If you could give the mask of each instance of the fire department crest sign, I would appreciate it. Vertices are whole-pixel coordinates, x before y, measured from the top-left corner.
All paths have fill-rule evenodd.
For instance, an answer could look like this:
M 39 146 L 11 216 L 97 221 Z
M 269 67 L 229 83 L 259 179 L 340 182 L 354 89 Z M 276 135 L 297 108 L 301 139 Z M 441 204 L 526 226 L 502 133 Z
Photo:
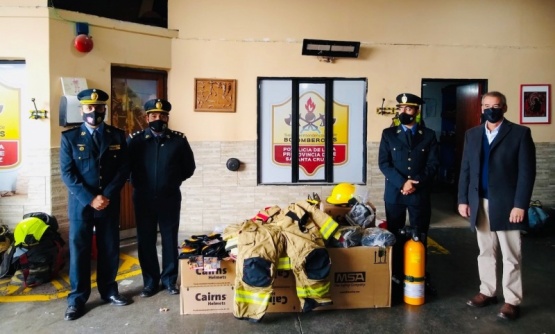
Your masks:
M 325 163 L 325 101 L 317 92 L 306 92 L 299 97 L 299 168 L 308 176 L 313 176 Z M 291 99 L 281 104 L 272 105 L 272 160 L 275 165 L 290 165 L 292 154 L 292 129 L 291 114 L 292 106 Z M 349 106 L 340 104 L 333 101 L 333 165 L 340 165 L 346 163 L 348 159 L 347 154 L 349 119 Z

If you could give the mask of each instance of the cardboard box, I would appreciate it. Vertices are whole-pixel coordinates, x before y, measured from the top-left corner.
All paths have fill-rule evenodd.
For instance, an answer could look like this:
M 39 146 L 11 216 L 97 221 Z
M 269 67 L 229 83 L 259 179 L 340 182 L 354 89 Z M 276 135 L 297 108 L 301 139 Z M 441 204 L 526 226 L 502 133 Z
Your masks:
M 233 261 L 220 261 L 219 268 L 214 271 L 203 270 L 205 268 L 195 263 L 190 263 L 189 259 L 180 259 L 181 287 L 210 286 L 219 286 L 228 285 L 226 286 L 234 285 L 235 275 L 236 277 L 235 262 Z
M 180 260 L 181 287 L 210 286 L 235 285 L 236 269 L 236 261 L 220 261 L 220 267 L 214 271 L 209 271 L 194 265 L 190 264 L 189 260 L 184 259 Z M 284 271 L 278 270 L 274 282 L 274 287 L 295 287 L 295 278 L 291 271 Z
M 328 248 L 332 263 L 330 275 L 330 289 L 333 305 L 317 308 L 317 310 L 370 308 L 391 307 L 391 268 L 392 248 L 366 247 L 361 246 L 350 248 Z M 196 314 L 231 313 L 233 309 L 235 270 L 235 262 L 229 261 L 222 261 L 222 266 L 219 273 L 204 273 L 201 269 L 195 270 L 189 269 L 188 261 L 180 260 L 181 276 L 181 285 L 180 306 L 181 314 Z M 274 291 L 267 310 L 268 313 L 287 312 L 300 312 L 300 301 L 296 295 L 295 280 L 291 271 L 279 271 L 274 282 Z
M 191 314 L 233 313 L 234 300 L 234 287 L 229 285 L 222 286 L 204 286 L 182 287 L 180 291 L 180 314 L 184 315 Z M 296 289 L 293 287 L 278 287 L 273 290 L 266 313 L 300 312 L 300 302 L 296 295 Z
M 181 287 L 180 290 L 180 314 L 203 314 L 226 313 L 231 313 L 233 309 L 234 291 L 233 286 L 227 285 L 221 286 L 209 286 Z
M 300 302 L 296 294 L 296 289 L 294 285 L 289 287 L 274 287 L 274 291 L 270 299 L 270 302 L 267 309 L 267 313 L 281 313 L 296 312 L 300 312 Z
M 391 307 L 391 269 L 392 247 L 388 247 L 384 249 L 377 247 L 361 247 L 343 248 L 332 248 L 328 249 L 332 262 L 332 269 L 330 275 L 331 286 L 330 288 L 333 305 L 319 308 L 316 310 L 341 309 L 374 308 Z

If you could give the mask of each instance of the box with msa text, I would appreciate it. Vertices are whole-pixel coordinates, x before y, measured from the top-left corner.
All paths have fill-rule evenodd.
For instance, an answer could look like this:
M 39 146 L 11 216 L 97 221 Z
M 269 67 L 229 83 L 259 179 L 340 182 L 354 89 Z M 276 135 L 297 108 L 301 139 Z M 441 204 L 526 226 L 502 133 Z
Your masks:
M 379 247 L 369 247 L 360 246 L 349 248 L 328 248 L 332 263 L 330 275 L 330 289 L 333 305 L 319 308 L 316 310 L 339 309 L 380 308 L 391 306 L 391 269 L 392 247 L 383 248 Z

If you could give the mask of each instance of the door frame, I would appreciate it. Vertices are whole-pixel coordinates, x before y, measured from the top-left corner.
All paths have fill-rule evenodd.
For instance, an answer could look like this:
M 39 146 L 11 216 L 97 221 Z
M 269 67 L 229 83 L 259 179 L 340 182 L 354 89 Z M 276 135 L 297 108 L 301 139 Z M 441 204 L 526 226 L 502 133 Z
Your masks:
M 482 95 L 488 91 L 488 79 L 457 79 L 457 78 L 443 79 L 421 78 L 421 96 L 425 101 L 432 96 L 437 96 L 438 90 L 440 94 L 442 89 L 449 86 L 454 86 L 456 92 L 458 87 L 474 84 L 478 84 L 479 88 L 475 97 L 476 100 L 473 108 L 466 110 L 458 110 L 456 106 L 455 138 L 464 138 L 464 133 L 470 128 L 480 124 L 478 123 L 474 124 L 471 120 L 480 119 L 481 109 L 474 106 L 481 104 Z M 458 173 L 461 167 L 455 165 L 460 162 L 462 157 L 461 142 L 455 148 L 453 157 L 454 169 L 454 178 L 452 184 L 442 184 L 436 181 L 435 185 L 442 188 L 442 191 L 448 191 L 448 196 L 453 196 L 453 208 L 456 213 L 458 178 Z M 442 109 L 444 103 L 437 103 L 438 113 L 440 118 L 445 110 Z M 426 122 L 426 115 L 422 115 L 427 127 L 430 122 Z M 438 136 L 438 142 L 441 146 L 441 136 Z M 428 86 L 435 86 L 431 90 Z M 461 122 L 461 114 L 464 120 Z M 432 200 L 432 207 L 435 205 Z M 455 94 L 455 104 L 457 99 Z
M 121 128 L 126 132 L 126 137 L 130 134 L 143 129 L 147 123 L 136 122 L 133 120 L 142 120 L 145 115 L 144 104 L 146 100 L 155 96 L 159 98 L 167 99 L 167 72 L 160 70 L 138 68 L 115 66 L 111 67 L 111 125 Z M 120 239 L 132 238 L 136 236 L 136 224 L 132 196 L 132 187 L 129 179 L 123 187 L 121 191 L 120 224 Z M 120 87 L 114 87 L 115 79 L 132 80 L 147 80 L 156 82 L 156 91 L 150 92 L 141 92 L 141 94 L 135 94 L 130 90 L 133 97 L 129 98 L 127 86 L 125 88 L 125 98 L 120 99 L 116 96 L 122 96 Z M 133 123 L 129 126 L 129 122 Z

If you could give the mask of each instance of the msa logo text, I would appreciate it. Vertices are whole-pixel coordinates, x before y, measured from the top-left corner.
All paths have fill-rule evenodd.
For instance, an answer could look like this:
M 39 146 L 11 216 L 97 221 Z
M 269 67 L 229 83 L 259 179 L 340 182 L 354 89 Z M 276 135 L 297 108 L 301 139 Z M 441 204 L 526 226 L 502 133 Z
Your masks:
M 366 282 L 366 273 L 364 272 L 338 272 L 336 273 L 335 274 L 335 283 L 351 283 Z

